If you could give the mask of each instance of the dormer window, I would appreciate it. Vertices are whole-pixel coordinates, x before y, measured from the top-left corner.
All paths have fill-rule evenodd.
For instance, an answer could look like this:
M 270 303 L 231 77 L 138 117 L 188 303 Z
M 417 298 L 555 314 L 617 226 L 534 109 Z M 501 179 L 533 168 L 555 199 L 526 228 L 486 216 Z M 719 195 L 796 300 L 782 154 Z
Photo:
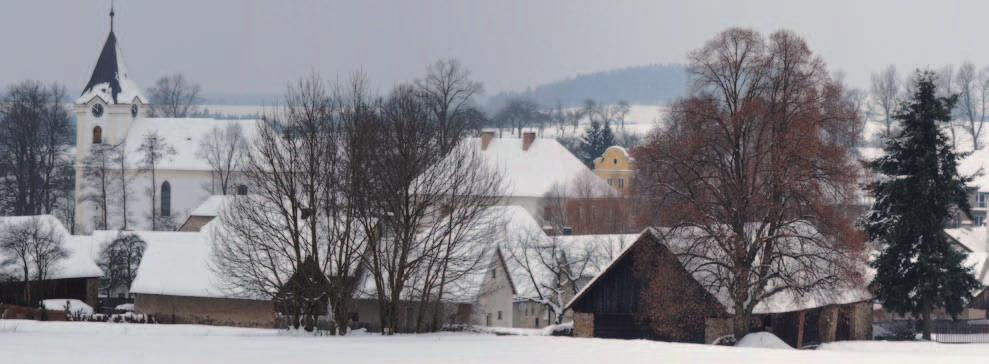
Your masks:
M 100 126 L 95 126 L 92 131 L 92 144 L 96 145 L 97 144 L 102 144 L 102 130 Z

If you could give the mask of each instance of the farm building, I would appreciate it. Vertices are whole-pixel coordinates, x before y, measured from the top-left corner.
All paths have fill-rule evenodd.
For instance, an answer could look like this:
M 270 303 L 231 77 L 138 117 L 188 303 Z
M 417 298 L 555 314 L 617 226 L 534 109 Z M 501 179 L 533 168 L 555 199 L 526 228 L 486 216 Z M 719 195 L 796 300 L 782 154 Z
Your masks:
M 646 338 L 666 341 L 710 343 L 719 337 L 731 334 L 730 308 L 724 295 L 703 286 L 696 275 L 685 268 L 684 263 L 668 248 L 671 238 L 665 238 L 657 229 L 646 229 L 633 244 L 629 246 L 567 304 L 574 312 L 574 335 L 582 337 L 624 338 Z M 839 340 L 854 340 L 871 339 L 872 323 L 872 296 L 864 284 L 854 284 L 843 288 L 823 289 L 799 297 L 785 292 L 773 295 L 758 304 L 754 310 L 753 331 L 771 331 L 791 345 L 797 347 L 811 343 Z
M 30 302 L 25 302 L 25 285 L 23 281 L 23 273 L 18 270 L 17 263 L 0 267 L 0 302 L 34 307 L 39 302 L 46 299 L 73 299 L 81 301 L 93 307 L 97 307 L 99 280 L 104 274 L 95 261 L 99 253 L 99 247 L 89 236 L 71 236 L 58 219 L 50 215 L 29 216 L 0 217 L 0 233 L 6 233 L 15 228 L 28 233 L 35 239 L 50 239 L 62 245 L 65 249 L 67 256 L 54 262 L 53 266 L 49 267 L 47 276 L 42 281 L 32 277 L 28 283 L 31 294 Z M 0 261 L 15 258 L 0 256 Z M 34 267 L 29 275 L 34 276 Z M 29 266 L 35 264 L 29 261 Z

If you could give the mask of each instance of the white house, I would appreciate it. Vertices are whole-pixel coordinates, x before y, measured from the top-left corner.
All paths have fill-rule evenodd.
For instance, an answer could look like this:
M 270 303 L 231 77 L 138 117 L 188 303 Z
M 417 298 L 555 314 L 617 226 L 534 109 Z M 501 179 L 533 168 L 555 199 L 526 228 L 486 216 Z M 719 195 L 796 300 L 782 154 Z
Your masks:
M 122 146 L 127 155 L 125 170 L 131 180 L 128 184 L 130 191 L 127 201 L 128 229 L 147 229 L 151 227 L 150 217 L 152 206 L 175 226 L 184 221 L 189 211 L 207 199 L 211 194 L 210 167 L 206 160 L 196 157 L 201 139 L 214 128 L 223 128 L 237 123 L 248 139 L 257 128 L 258 120 L 220 120 L 204 118 L 153 118 L 146 115 L 148 102 L 135 82 L 130 78 L 115 34 L 112 27 L 92 74 L 81 95 L 74 103 L 74 112 L 77 119 L 76 174 L 75 196 L 77 200 L 75 222 L 82 233 L 94 231 L 95 217 L 99 216 L 98 206 L 82 199 L 88 187 L 83 175 L 82 163 L 95 144 Z M 155 185 L 151 186 L 150 175 L 142 169 L 140 146 L 144 137 L 157 132 L 177 153 L 165 157 L 157 168 Z M 108 210 L 109 219 L 108 228 L 123 228 L 123 204 L 116 200 Z M 157 190 L 157 201 L 150 201 L 150 188 Z

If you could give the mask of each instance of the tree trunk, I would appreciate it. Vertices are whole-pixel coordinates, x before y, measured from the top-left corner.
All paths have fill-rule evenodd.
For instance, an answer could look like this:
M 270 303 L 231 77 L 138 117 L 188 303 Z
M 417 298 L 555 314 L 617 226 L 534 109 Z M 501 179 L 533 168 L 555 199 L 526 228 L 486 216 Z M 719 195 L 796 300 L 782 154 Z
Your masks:
M 736 313 L 732 319 L 733 329 L 733 333 L 736 339 L 739 340 L 743 337 L 749 333 L 751 326 L 751 314 L 742 310 L 738 310 L 736 307 Z
M 800 311 L 798 321 L 797 335 L 796 344 L 796 348 L 800 349 L 799 348 L 803 346 L 804 333 L 805 329 L 806 317 L 806 311 Z

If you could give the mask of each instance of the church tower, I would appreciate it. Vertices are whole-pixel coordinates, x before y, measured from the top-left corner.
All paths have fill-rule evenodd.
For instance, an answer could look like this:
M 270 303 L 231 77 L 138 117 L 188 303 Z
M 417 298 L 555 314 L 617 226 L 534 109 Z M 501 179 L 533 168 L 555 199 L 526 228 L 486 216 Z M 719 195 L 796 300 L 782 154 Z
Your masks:
M 74 111 L 77 120 L 76 173 L 76 197 L 77 201 L 76 224 L 86 231 L 91 224 L 92 209 L 79 201 L 85 182 L 82 178 L 82 164 L 94 144 L 118 145 L 125 140 L 131 123 L 142 116 L 147 102 L 137 85 L 130 79 L 115 35 L 113 22 L 115 14 L 111 6 L 110 17 L 110 31 L 90 78 L 79 98 L 74 102 Z

